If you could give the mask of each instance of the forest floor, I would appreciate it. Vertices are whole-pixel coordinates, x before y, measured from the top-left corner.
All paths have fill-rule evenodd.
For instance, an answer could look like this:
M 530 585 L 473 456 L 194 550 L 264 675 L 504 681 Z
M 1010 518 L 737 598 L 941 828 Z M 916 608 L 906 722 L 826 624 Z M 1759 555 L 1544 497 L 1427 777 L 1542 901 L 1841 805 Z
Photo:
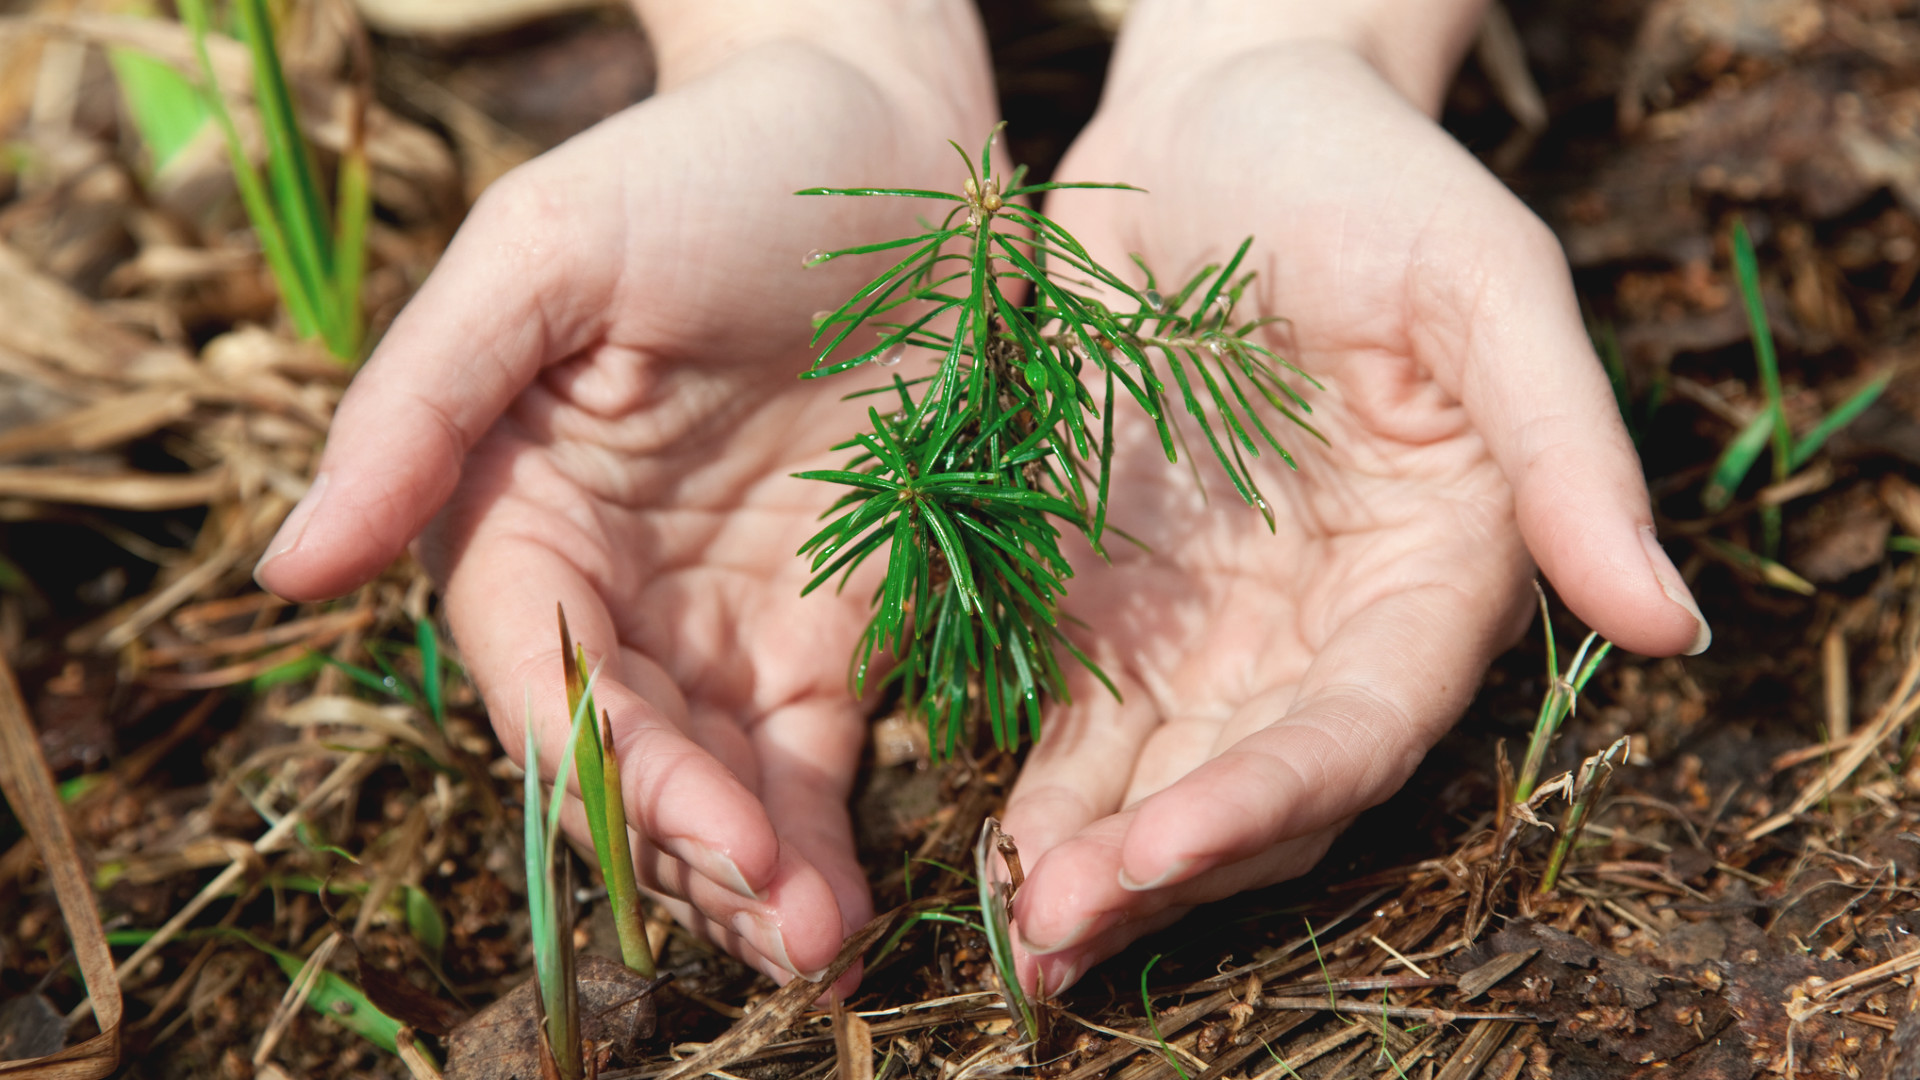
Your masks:
M 1283 1077 L 1920 1077 L 1920 942 L 1914 920 L 1920 813 L 1920 570 L 1920 16 L 1910 0 L 1540 0 L 1485 37 L 1449 95 L 1444 122 L 1558 231 L 1654 491 L 1660 527 L 1716 632 L 1712 650 L 1691 660 L 1609 656 L 1549 758 L 1549 776 L 1628 741 L 1556 888 L 1537 890 L 1554 832 L 1520 821 L 1501 800 L 1500 748 L 1518 758 L 1548 684 L 1541 626 L 1495 664 L 1467 715 L 1399 796 L 1361 819 L 1305 879 L 1208 907 L 1100 966 L 1054 1003 L 1037 1046 L 1012 1028 L 978 932 L 895 912 L 873 940 L 852 1022 L 815 1009 L 657 918 L 650 924 L 675 981 L 654 995 L 658 1028 L 602 1075 L 657 1078 L 711 1067 L 728 1080 L 961 1080 L 1031 1069 L 1053 1080 L 1279 1080 Z M 121 1073 L 130 1076 L 407 1076 L 403 1063 L 351 1029 L 328 989 L 393 973 L 415 987 L 422 1039 L 531 976 L 517 776 L 458 672 L 445 678 L 444 726 L 427 718 L 422 630 L 439 614 L 429 583 L 408 561 L 341 602 L 291 606 L 258 591 L 248 572 L 305 481 L 348 373 L 288 333 L 214 141 L 150 170 L 101 44 L 181 45 L 48 1 L 0 18 L 0 655 L 16 673 L 122 969 Z M 624 15 L 594 8 L 487 35 L 373 33 L 368 138 L 377 211 L 363 296 L 376 334 L 425 276 L 475 194 L 508 168 L 651 91 L 645 41 Z M 992 755 L 945 767 L 870 761 L 855 806 L 879 909 L 960 894 L 974 837 L 1016 774 L 1017 760 Z M 39 851 L 0 816 L 0 1060 L 36 1055 L 93 1034 L 66 929 Z M 1111 34 L 1078 5 L 991 0 L 988 14 L 1014 157 L 1045 173 L 1094 106 Z M 1722 506 L 1704 496 L 1722 452 L 1767 406 L 1728 241 L 1736 215 L 1753 231 L 1791 429 L 1800 435 L 1878 379 L 1886 389 L 1785 481 L 1754 472 Z M 353 25 L 295 4 L 284 47 L 306 120 L 323 150 L 343 139 L 333 109 L 356 84 Z M 613 948 L 603 904 L 586 888 L 576 940 L 593 953 Z M 331 975 L 305 1004 L 288 998 L 289 974 L 320 949 Z M 1773 507 L 1785 528 L 1772 559 L 1760 524 Z M 1556 615 L 1562 659 L 1585 629 Z

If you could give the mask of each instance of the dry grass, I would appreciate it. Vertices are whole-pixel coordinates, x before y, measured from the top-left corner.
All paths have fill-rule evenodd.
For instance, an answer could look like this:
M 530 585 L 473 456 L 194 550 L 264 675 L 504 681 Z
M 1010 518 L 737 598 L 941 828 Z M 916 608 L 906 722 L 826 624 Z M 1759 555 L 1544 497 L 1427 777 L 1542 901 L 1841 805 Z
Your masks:
M 1699 661 L 1609 660 L 1562 741 L 1554 771 L 1626 737 L 1636 761 L 1608 787 L 1556 890 L 1535 894 L 1551 837 L 1499 805 L 1494 739 L 1522 735 L 1541 694 L 1537 639 L 1499 663 L 1462 729 L 1385 816 L 1362 822 L 1311 880 L 1227 902 L 1103 966 L 1056 1006 L 1043 1045 L 1022 1048 L 992 984 L 985 941 L 954 924 L 912 919 L 962 892 L 952 873 L 1018 767 L 998 755 L 933 774 L 909 762 L 869 769 L 860 820 L 882 916 L 842 957 L 869 966 L 862 993 L 837 1021 L 653 918 L 648 927 L 677 981 L 659 995 L 661 1033 L 615 1076 L 954 1080 L 1032 1069 L 1054 1080 L 1279 1080 L 1283 1077 L 1911 1076 L 1920 1050 L 1920 941 L 1910 920 L 1920 851 L 1920 779 L 1909 752 L 1920 695 L 1920 572 L 1887 535 L 1920 535 L 1920 383 L 1911 342 L 1920 227 L 1908 182 L 1920 159 L 1888 123 L 1920 88 L 1920 24 L 1891 8 L 1830 4 L 1824 30 L 1768 59 L 1675 50 L 1640 3 L 1610 0 L 1575 11 L 1518 12 L 1522 41 L 1586 43 L 1580 70 L 1536 71 L 1549 125 L 1516 124 L 1500 101 L 1526 98 L 1506 42 L 1461 79 L 1450 117 L 1563 231 L 1592 310 L 1616 324 L 1664 534 L 1696 542 L 1686 564 L 1720 636 Z M 94 43 L 138 41 L 163 52 L 180 44 L 152 26 L 49 6 L 0 23 L 0 125 L 11 149 L 0 175 L 0 557 L 0 655 L 18 674 L 117 950 L 127 1073 L 139 1075 L 405 1075 L 402 1063 L 313 1009 L 278 1008 L 289 982 L 273 962 L 220 929 L 243 930 L 299 958 L 327 944 L 335 973 L 396 972 L 455 1019 L 529 976 L 515 781 L 471 695 L 455 681 L 444 731 L 416 703 L 370 692 L 311 654 L 420 679 L 414 627 L 436 613 L 429 584 L 407 563 L 338 603 L 292 606 L 257 592 L 248 572 L 304 484 L 347 376 L 316 348 L 291 341 L 225 186 L 218 147 L 146 176 Z M 457 52 L 389 39 L 368 138 L 379 208 L 365 295 L 377 332 L 431 265 L 476 181 L 540 145 L 477 93 Z M 1717 450 L 1759 407 L 1716 216 L 1731 205 L 1772 212 L 1766 278 L 1779 292 L 1789 418 L 1820 413 L 1878 372 L 1894 374 L 1886 398 L 1785 491 L 1757 491 L 1712 514 L 1696 498 Z M 84 1000 L 44 860 L 9 823 L 0 837 L 0 999 L 41 993 L 63 1014 Z M 1888 172 L 1843 199 L 1833 178 L 1764 170 L 1808 151 L 1728 104 L 1778 117 L 1835 105 L 1848 93 Z M 1088 98 L 1081 31 L 995 18 L 1027 67 L 1008 75 L 1029 99 L 1057 84 L 1059 113 Z M 330 146 L 349 28 L 303 15 L 293 24 L 289 60 L 314 138 Z M 1764 501 L 1785 505 L 1786 567 L 1816 589 L 1807 597 L 1770 587 L 1747 524 Z M 540 50 L 599 32 L 591 17 L 550 28 Z M 1689 195 L 1680 211 L 1642 182 L 1676 175 Z M 1153 1017 L 1141 1014 L 1138 973 L 1154 952 Z M 611 950 L 613 930 L 587 918 L 580 935 Z

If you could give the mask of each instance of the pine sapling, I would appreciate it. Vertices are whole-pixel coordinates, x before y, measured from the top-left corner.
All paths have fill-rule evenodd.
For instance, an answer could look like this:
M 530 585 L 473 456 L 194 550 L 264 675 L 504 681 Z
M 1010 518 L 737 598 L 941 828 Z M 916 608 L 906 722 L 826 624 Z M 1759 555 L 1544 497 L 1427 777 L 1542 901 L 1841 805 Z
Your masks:
M 1240 498 L 1274 523 L 1247 459 L 1270 449 L 1290 467 L 1295 463 L 1266 418 L 1276 416 L 1319 438 L 1305 416 L 1312 410 L 1286 376 L 1319 385 L 1261 342 L 1259 332 L 1273 318 L 1235 319 L 1253 273 L 1242 270 L 1252 240 L 1166 295 L 1138 258 L 1145 285 L 1137 287 L 1094 260 L 1080 242 L 1025 200 L 1063 187 L 1138 191 L 1120 183 L 1029 183 L 993 171 L 991 135 L 977 165 L 959 148 L 967 173 L 959 193 L 894 188 L 808 189 L 800 194 L 925 199 L 951 204 L 943 219 L 906 238 L 808 255 L 808 266 L 873 252 L 905 252 L 894 264 L 816 321 L 814 379 L 872 364 L 893 368 L 909 352 L 932 359 L 931 374 L 893 375 L 887 386 L 853 395 L 871 397 L 867 428 L 839 446 L 854 453 L 845 467 L 798 474 L 845 488 L 823 528 L 800 548 L 815 572 L 805 592 L 838 578 L 840 585 L 884 546 L 887 569 L 849 667 L 853 691 L 862 694 L 878 660 L 906 710 L 924 715 L 935 755 L 950 755 L 983 722 L 1002 749 L 1039 734 L 1042 700 L 1069 700 L 1062 651 L 1117 694 L 1110 679 L 1062 632 L 1060 602 L 1073 571 L 1059 544 L 1064 529 L 1073 529 L 1105 558 L 1115 414 L 1122 407 L 1137 407 L 1150 420 L 1170 463 L 1181 438 L 1173 400 L 1194 421 Z M 856 356 L 835 358 L 863 327 L 877 338 Z

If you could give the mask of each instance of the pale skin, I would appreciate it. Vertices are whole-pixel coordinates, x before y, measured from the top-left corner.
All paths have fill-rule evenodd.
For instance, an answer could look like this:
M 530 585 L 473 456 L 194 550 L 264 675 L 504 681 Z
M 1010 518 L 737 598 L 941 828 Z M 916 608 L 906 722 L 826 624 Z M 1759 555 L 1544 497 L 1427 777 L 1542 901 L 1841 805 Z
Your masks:
M 1053 711 L 1005 812 L 1030 874 L 1014 906 L 1023 981 L 1051 991 L 1194 904 L 1305 873 L 1343 823 L 1392 792 L 1465 705 L 1488 661 L 1524 627 L 1536 564 L 1575 613 L 1625 648 L 1658 656 L 1705 647 L 1706 625 L 1656 542 L 1641 474 L 1581 325 L 1563 257 L 1546 228 L 1429 120 L 1479 14 L 1468 0 L 1381 0 L 1346 5 L 1143 0 L 1128 20 L 1100 112 L 1062 164 L 1059 179 L 1128 180 L 1154 193 L 1063 193 L 1047 208 L 1111 266 L 1135 250 L 1171 279 L 1257 235 L 1258 306 L 1295 319 L 1288 352 L 1327 386 L 1312 398 L 1328 447 L 1292 436 L 1302 469 L 1256 466 L 1279 523 L 1275 535 L 1214 474 L 1203 505 L 1187 468 L 1167 466 L 1142 424 L 1121 427 L 1113 518 L 1154 549 L 1078 555 L 1067 608 L 1091 626 L 1081 639 L 1121 685 L 1122 703 L 1090 683 Z M 640 3 L 662 64 L 660 94 L 506 178 L 481 204 L 343 401 L 314 489 L 269 549 L 259 580 L 290 599 L 336 596 L 373 574 L 411 541 L 444 588 L 449 621 L 507 747 L 518 748 L 529 691 L 545 752 L 564 740 L 553 602 L 564 603 L 576 637 L 604 661 L 599 698 L 612 711 L 642 880 L 685 923 L 779 980 L 818 973 L 872 910 L 846 811 L 867 713 L 846 691 L 845 659 L 865 620 L 865 590 L 798 598 L 806 566 L 792 555 L 834 493 L 788 474 L 840 463 L 828 447 L 862 422 L 844 381 L 802 382 L 810 314 L 835 305 L 876 266 L 800 268 L 804 253 L 901 234 L 924 209 L 906 201 L 794 199 L 800 186 L 873 183 L 955 189 L 960 171 L 945 138 L 973 147 L 993 122 L 990 79 L 976 16 L 961 3 Z

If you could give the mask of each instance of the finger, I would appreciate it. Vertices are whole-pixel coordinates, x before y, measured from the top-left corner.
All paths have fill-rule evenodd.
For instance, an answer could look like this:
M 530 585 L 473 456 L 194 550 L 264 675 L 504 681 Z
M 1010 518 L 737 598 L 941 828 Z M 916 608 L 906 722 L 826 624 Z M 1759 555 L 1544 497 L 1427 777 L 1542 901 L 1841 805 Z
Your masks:
M 556 600 L 564 606 L 576 641 L 600 646 L 617 639 L 610 615 L 580 567 L 591 560 L 561 557 L 570 539 L 548 513 L 496 503 L 486 522 L 453 552 L 441 553 L 453 566 L 444 590 L 450 621 L 467 663 L 486 699 L 502 743 L 515 758 L 523 751 L 529 697 L 545 770 L 551 772 L 564 749 L 567 731 L 564 685 L 553 611 Z M 734 773 L 685 736 L 673 719 L 686 708 L 669 686 L 650 685 L 651 698 L 636 694 L 625 670 L 603 669 L 594 687 L 597 704 L 610 715 L 628 817 L 653 843 L 745 898 L 759 898 L 773 881 L 780 844 L 758 800 Z M 619 651 L 610 651 L 609 666 L 618 662 Z
M 1680 575 L 1654 538 L 1649 498 L 1636 454 L 1620 418 L 1614 396 L 1585 331 L 1562 250 L 1547 227 L 1502 191 L 1507 207 L 1475 207 L 1458 221 L 1452 236 L 1434 246 L 1430 263 L 1417 253 L 1415 275 L 1449 282 L 1427 291 L 1466 315 L 1465 350 L 1455 390 L 1514 489 L 1518 522 L 1534 558 L 1570 607 L 1591 626 L 1622 647 L 1647 654 L 1699 653 L 1711 642 L 1711 632 Z M 1514 227 L 1489 231 L 1484 225 L 1497 209 Z M 1446 325 L 1446 315 L 1414 311 L 1415 322 Z M 1478 274 L 1461 272 L 1478 261 Z
M 1070 856 L 1043 876 L 1040 872 L 1058 846 L 1118 811 L 1140 751 L 1158 723 L 1158 713 L 1145 689 L 1122 680 L 1120 701 L 1097 684 L 1078 688 L 1073 704 L 1050 715 L 1009 796 L 1002 826 L 1034 874 L 1015 899 L 1028 896 L 1035 879 L 1049 886 L 1056 877 L 1063 883 L 1088 880 L 1067 866 L 1076 864 Z M 1020 936 L 1035 952 L 1046 952 L 1076 944 L 1094 931 L 1093 920 L 1101 913 L 1084 903 L 1026 903 L 1018 921 Z M 1095 876 L 1115 880 L 1117 862 Z M 1119 833 L 1106 845 L 1117 860 Z
M 820 873 L 795 856 L 783 858 L 761 900 L 750 899 L 694 870 L 685 862 L 647 843 L 645 836 L 629 827 L 629 840 L 640 887 L 671 910 L 686 928 L 719 944 L 783 983 L 797 976 L 817 981 L 837 952 L 842 940 L 829 925 L 798 936 L 789 936 L 783 910 L 812 910 L 835 903 L 829 886 Z M 570 793 L 562 806 L 562 828 L 590 864 L 597 860 L 581 799 Z M 826 959 L 820 962 L 821 942 L 825 942 Z
M 685 901 L 668 898 L 657 898 L 659 903 L 684 927 L 698 938 L 713 943 L 783 986 L 799 976 L 763 954 L 751 941 L 723 923 L 717 923 Z M 845 974 L 830 987 L 823 989 L 823 996 L 849 999 L 858 986 L 863 974 L 863 964 L 857 960 Z
M 465 454 L 545 364 L 578 351 L 597 333 L 619 266 L 618 236 L 580 207 L 606 204 L 614 170 L 556 168 L 552 156 L 529 163 L 495 183 L 479 201 L 425 285 L 400 315 L 339 404 L 313 485 L 274 537 L 255 573 L 262 586 L 289 598 L 307 600 L 339 595 L 371 577 L 395 557 L 454 491 Z
M 865 732 L 856 702 L 843 696 L 830 700 L 808 699 L 777 707 L 753 730 L 753 740 L 762 768 L 762 799 L 785 850 L 816 871 L 836 902 L 841 916 L 835 928 L 820 924 L 793 928 L 787 938 L 790 952 L 800 971 L 817 971 L 831 963 L 846 936 L 864 926 L 874 914 L 866 876 L 858 862 L 847 803 L 854 783 Z
M 1015 900 L 1023 918 L 1031 918 L 1048 906 L 1071 905 L 1091 917 L 1088 931 L 1077 941 L 1045 951 L 1034 951 L 1024 933 L 1016 935 L 1016 967 L 1023 984 L 1055 993 L 1071 985 L 1095 965 L 1143 936 L 1167 925 L 1196 906 L 1295 877 L 1312 869 L 1350 820 L 1270 847 L 1250 858 L 1222 866 L 1175 885 L 1144 891 L 1122 888 L 1116 872 L 1127 827 L 1138 811 L 1128 811 L 1105 821 L 1058 848 L 1036 868 Z M 1062 882 L 1078 883 L 1063 891 Z
M 1464 709 L 1487 663 L 1500 649 L 1520 600 L 1498 609 L 1487 600 L 1520 592 L 1495 582 L 1476 584 L 1462 567 L 1462 582 L 1411 588 L 1373 602 L 1336 629 L 1305 674 L 1298 693 L 1285 711 L 1178 781 L 1141 801 L 1125 836 L 1119 879 L 1125 889 L 1159 889 L 1256 854 L 1284 841 L 1318 832 L 1387 797 L 1406 780 L 1426 751 Z

